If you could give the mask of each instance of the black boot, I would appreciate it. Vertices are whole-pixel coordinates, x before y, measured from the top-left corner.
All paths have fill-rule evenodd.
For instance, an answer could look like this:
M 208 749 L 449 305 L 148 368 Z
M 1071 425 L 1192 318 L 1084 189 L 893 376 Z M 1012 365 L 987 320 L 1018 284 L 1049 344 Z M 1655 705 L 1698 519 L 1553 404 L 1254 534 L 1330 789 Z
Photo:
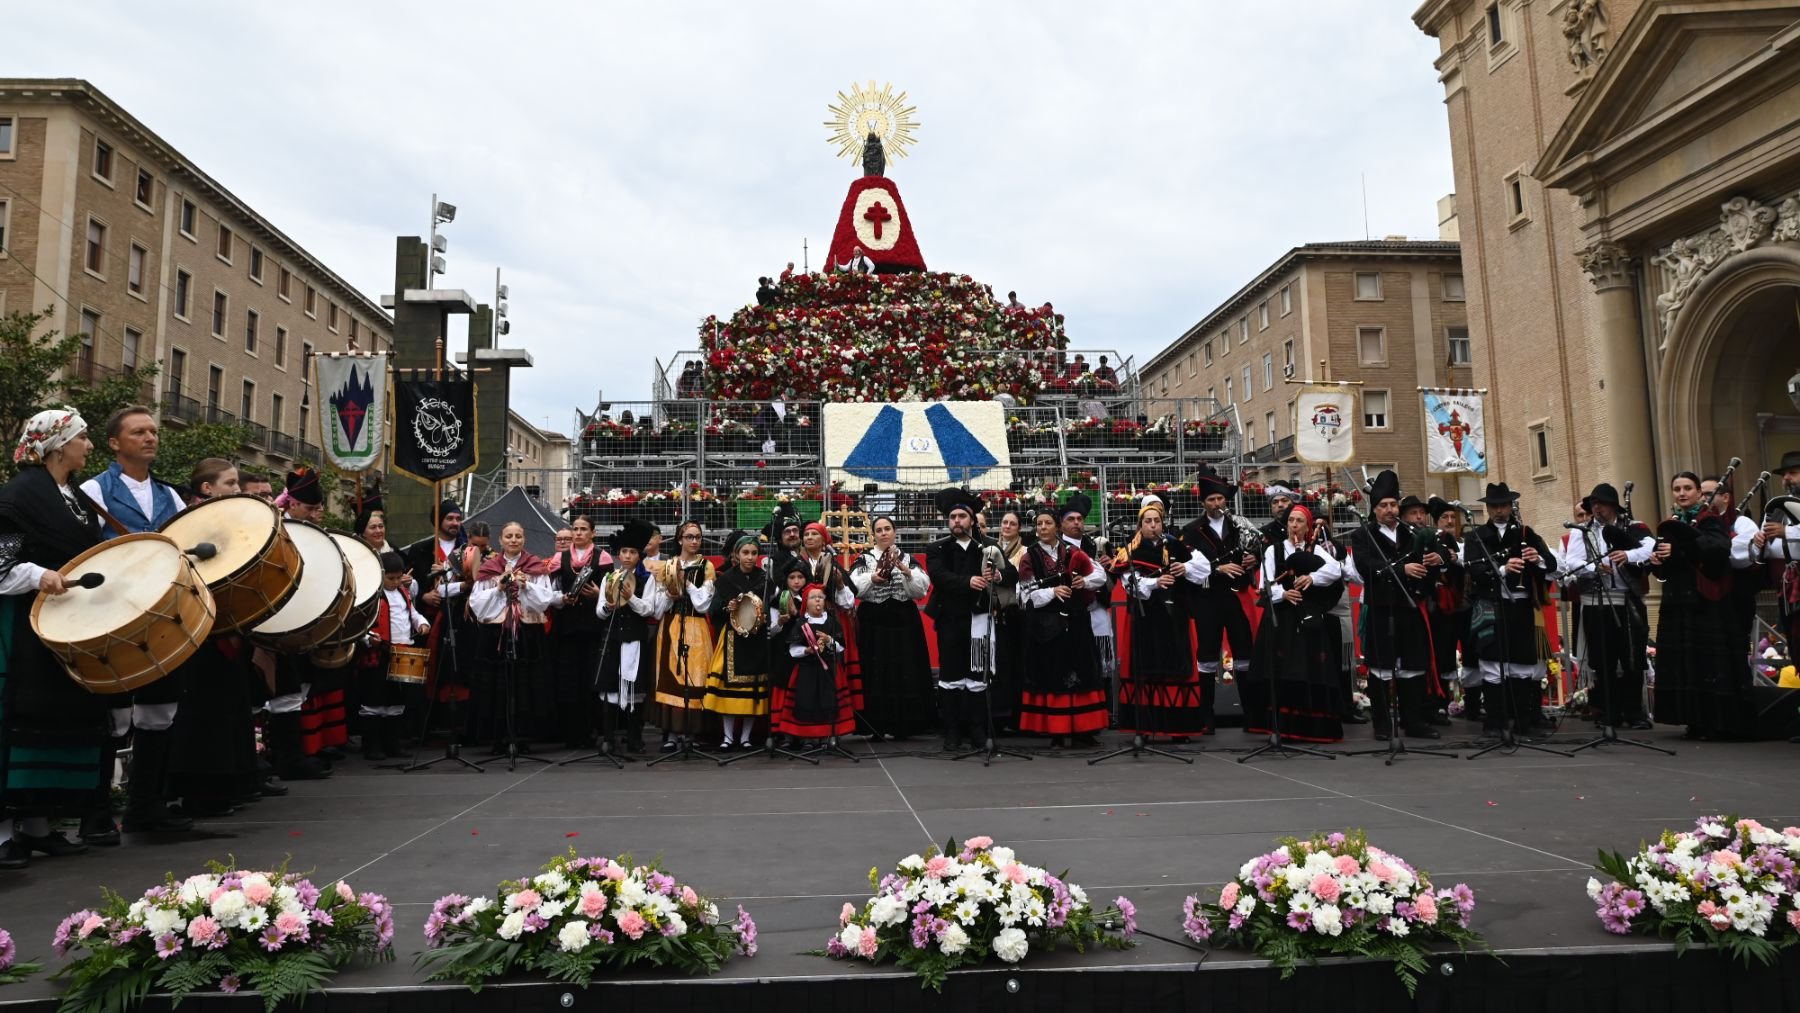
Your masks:
M 362 731 L 361 740 L 361 756 L 372 763 L 385 761 L 389 755 L 384 748 L 384 744 L 378 730 L 385 718 L 373 715 L 360 717 L 359 725 Z
M 1508 679 L 1514 710 L 1514 726 L 1516 734 L 1522 737 L 1529 734 L 1539 734 L 1546 729 L 1541 710 L 1541 694 L 1539 684 L 1535 678 Z
M 403 715 L 391 715 L 380 718 L 378 730 L 373 730 L 368 734 L 374 734 L 378 731 L 381 742 L 381 749 L 392 759 L 410 759 L 411 754 L 407 752 L 402 743 L 405 719 Z
M 1368 682 L 1368 693 L 1371 704 L 1371 717 L 1374 738 L 1379 741 L 1387 741 L 1392 735 L 1390 704 L 1389 705 L 1390 681 L 1372 676 Z
M 134 732 L 127 793 L 127 804 L 122 827 L 125 832 L 141 833 L 181 832 L 193 829 L 193 821 L 187 817 L 174 815 L 168 809 L 164 793 L 173 734 L 167 730 L 153 731 L 139 729 Z
M 942 749 L 947 752 L 954 752 L 960 749 L 962 744 L 958 722 L 946 720 L 943 725 L 943 738 Z
M 1506 726 L 1507 712 L 1510 708 L 1505 695 L 1509 690 L 1503 677 L 1501 683 L 1490 686 L 1484 683 L 1475 688 L 1481 695 L 1483 710 L 1481 714 L 1482 724 L 1482 738 L 1487 739 L 1498 739 L 1502 737 Z
M 1402 728 L 1405 735 L 1414 738 L 1436 739 L 1441 737 L 1439 732 L 1432 726 L 1428 718 L 1427 690 L 1425 682 L 1429 675 L 1398 680 L 1398 687 Z
M 1464 686 L 1464 709 L 1461 716 L 1467 720 L 1474 721 L 1484 720 L 1485 692 L 1485 683 L 1477 683 L 1471 686 Z
M 305 755 L 302 749 L 300 727 L 301 715 L 297 712 L 270 715 L 265 732 L 266 737 L 277 775 L 284 781 L 325 779 L 330 776 L 330 770 L 316 759 Z

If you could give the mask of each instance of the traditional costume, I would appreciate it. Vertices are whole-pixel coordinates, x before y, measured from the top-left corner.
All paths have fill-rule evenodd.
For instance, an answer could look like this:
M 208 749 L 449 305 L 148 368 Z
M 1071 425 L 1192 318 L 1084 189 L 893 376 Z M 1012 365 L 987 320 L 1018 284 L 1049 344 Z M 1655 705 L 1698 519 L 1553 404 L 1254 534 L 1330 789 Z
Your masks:
M 640 518 L 631 518 L 609 539 L 613 556 L 612 570 L 603 576 L 594 613 L 602 623 L 601 650 L 598 671 L 593 684 L 599 712 L 595 723 L 609 744 L 622 728 L 632 751 L 643 751 L 642 734 L 650 679 L 645 647 L 650 638 L 651 621 L 667 604 L 660 588 L 641 564 L 628 570 L 618 557 L 625 548 L 642 552 L 657 528 Z
M 1501 735 L 1509 719 L 1518 735 L 1536 730 L 1541 718 L 1541 682 L 1545 669 L 1538 627 L 1538 611 L 1548 599 L 1547 579 L 1555 558 L 1542 538 L 1510 517 L 1505 521 L 1488 520 L 1466 535 L 1463 556 L 1469 579 L 1471 651 L 1475 659 L 1473 685 L 1465 679 L 1465 693 L 1473 692 L 1480 701 L 1484 734 Z M 1489 483 L 1482 502 L 1490 507 L 1513 504 L 1519 496 L 1502 483 Z M 1524 549 L 1532 548 L 1539 556 L 1537 563 L 1524 562 Z M 1516 574 L 1507 570 L 1514 559 L 1525 568 Z
M 418 638 L 429 633 L 429 623 L 415 606 L 408 585 L 391 588 L 384 584 L 368 643 L 361 648 L 357 659 L 359 716 L 362 728 L 364 757 L 375 763 L 400 754 L 406 699 L 406 684 L 388 679 L 393 646 L 413 647 Z M 404 562 L 396 553 L 383 556 L 384 573 L 404 574 Z
M 872 734 L 903 738 L 926 731 L 932 724 L 934 707 L 931 665 L 918 603 L 927 597 L 932 583 L 927 571 L 895 545 L 891 559 L 884 560 L 882 552 L 871 548 L 854 562 L 849 578 L 858 602 L 854 636 L 862 662 L 863 716 Z
M 1055 746 L 1065 737 L 1089 737 L 1106 727 L 1109 718 L 1088 609 L 1097 589 L 1105 585 L 1105 575 L 1085 552 L 1059 537 L 1049 544 L 1035 538 L 1024 550 L 1017 571 L 1018 591 L 1023 609 L 1023 683 L 1018 723 L 1021 731 L 1050 736 Z M 1071 592 L 1059 598 L 1055 591 L 1064 586 Z
M 1324 743 L 1342 740 L 1340 633 L 1331 610 L 1343 595 L 1342 568 L 1333 553 L 1310 538 L 1297 542 L 1286 537 L 1265 549 L 1261 567 L 1265 605 L 1256 642 L 1257 659 L 1253 674 L 1237 680 L 1245 711 L 1246 731 L 1266 734 L 1279 730 L 1281 737 L 1306 742 Z M 1309 578 L 1298 603 L 1287 601 L 1287 594 L 1301 578 Z M 1288 512 L 1303 514 L 1312 531 L 1312 512 L 1297 503 Z
M 775 609 L 779 585 L 760 565 L 747 572 L 733 564 L 716 578 L 709 617 L 718 630 L 705 690 L 704 709 L 720 715 L 724 728 L 722 747 L 749 746 L 757 718 L 770 713 L 771 675 L 774 668 L 771 657 L 771 640 L 781 628 L 781 616 Z M 758 540 L 754 532 L 734 531 L 726 538 L 724 559 L 733 562 L 741 545 Z
M 1129 662 L 1121 673 L 1118 728 L 1145 737 L 1181 737 L 1202 734 L 1207 726 L 1207 710 L 1196 665 L 1191 620 L 1185 602 L 1195 551 L 1170 534 L 1148 539 L 1139 531 L 1115 556 L 1112 567 L 1126 594 L 1125 616 L 1120 628 L 1129 634 Z M 1145 497 L 1138 510 L 1139 521 L 1152 512 L 1166 520 L 1167 510 L 1160 497 Z M 1175 585 L 1163 588 L 1159 583 L 1172 566 L 1180 568 Z
M 551 705 L 549 684 L 543 672 L 544 627 L 548 611 L 558 599 L 558 593 L 549 576 L 554 565 L 523 550 L 514 556 L 499 551 L 481 564 L 469 600 L 469 609 L 478 624 L 478 659 L 473 690 L 475 740 L 493 743 L 497 754 L 510 746 L 521 746 L 550 732 L 543 724 Z
M 854 731 L 855 721 L 848 681 L 839 660 L 847 649 L 842 628 L 828 607 L 821 616 L 803 614 L 795 620 L 785 635 L 788 653 L 796 662 L 788 685 L 776 695 L 774 717 L 776 732 L 802 740 L 830 740 Z M 823 590 L 816 585 L 808 585 L 802 599 L 816 589 Z
M 1424 554 L 1436 551 L 1436 530 L 1399 521 L 1387 527 L 1372 519 L 1350 535 L 1351 558 L 1344 564 L 1348 577 L 1364 587 L 1361 640 L 1368 673 L 1376 739 L 1386 739 L 1393 733 L 1389 692 L 1398 693 L 1398 707 L 1404 735 L 1435 739 L 1441 735 L 1429 725 L 1427 697 L 1436 682 L 1430 677 L 1435 667 L 1426 603 L 1437 582 L 1437 570 L 1429 568 L 1425 578 L 1411 578 L 1403 572 L 1407 563 L 1423 563 Z M 1375 478 L 1370 491 L 1370 503 L 1400 498 L 1398 477 L 1386 469 Z
M 1078 536 L 1065 533 L 1061 537 L 1065 543 L 1080 550 L 1095 562 L 1100 572 L 1100 583 L 1091 589 L 1093 593 L 1087 604 L 1086 612 L 1095 649 L 1097 670 L 1104 688 L 1117 669 L 1117 653 L 1111 614 L 1112 584 L 1101 563 L 1105 558 L 1093 537 L 1084 533 Z M 1084 523 L 1092 508 L 1091 498 L 1084 493 L 1077 492 L 1068 497 L 1056 510 L 1059 530 L 1070 516 L 1076 516 Z
M 1257 564 L 1255 556 L 1261 532 L 1247 528 L 1226 511 L 1216 518 L 1206 514 L 1187 525 L 1180 534 L 1181 542 L 1198 553 L 1186 592 L 1189 611 L 1194 621 L 1196 656 L 1205 729 L 1210 731 L 1215 721 L 1216 684 L 1223 667 L 1223 645 L 1229 643 L 1233 676 L 1241 679 L 1253 666 L 1254 637 L 1252 624 L 1242 594 L 1252 585 Z M 1197 480 L 1202 499 L 1215 494 L 1224 495 L 1229 503 L 1236 490 L 1209 469 L 1203 469 Z M 1241 575 L 1234 577 L 1219 569 L 1228 563 L 1245 567 Z
M 467 612 L 467 596 L 481 559 L 473 559 L 474 566 L 465 565 L 471 551 L 465 531 L 459 527 L 456 536 L 446 539 L 439 530 L 403 550 L 415 585 L 416 604 L 433 627 L 426 646 L 431 650 L 425 691 L 410 695 L 413 703 L 427 699 L 438 702 L 467 701 L 473 672 L 479 633 Z M 436 516 L 439 525 L 446 515 L 463 515 L 457 502 L 447 498 L 438 505 Z M 422 737 L 428 730 L 423 727 L 428 708 L 414 706 L 417 718 L 408 724 Z M 441 598 L 435 607 L 424 599 L 434 590 Z
M 1588 672 L 1594 683 L 1594 704 L 1601 708 L 1607 726 L 1627 725 L 1642 730 L 1652 727 L 1646 714 L 1643 698 L 1647 663 L 1648 629 L 1638 590 L 1636 569 L 1650 563 L 1656 543 L 1652 535 L 1642 524 L 1606 523 L 1591 515 L 1593 504 L 1607 504 L 1619 510 L 1618 491 L 1609 483 L 1600 483 L 1582 504 L 1590 511 L 1590 520 L 1569 541 L 1563 569 L 1581 582 L 1581 618 L 1587 652 Z M 1626 553 L 1625 571 L 1605 561 L 1614 550 Z
M 857 643 L 856 593 L 845 571 L 831 551 L 832 541 L 829 530 L 821 523 L 813 522 L 805 525 L 803 532 L 817 532 L 822 538 L 822 549 L 816 556 L 803 545 L 792 554 L 792 559 L 804 568 L 809 584 L 817 584 L 826 591 L 826 609 L 834 617 L 847 638 L 837 663 L 848 685 L 855 711 L 864 710 L 861 655 Z
M 330 774 L 332 758 L 342 758 L 338 748 L 348 740 L 342 675 L 336 671 L 316 667 L 306 654 L 279 654 L 274 657 L 275 688 L 268 701 L 269 715 L 265 730 L 269 751 L 279 776 L 286 780 L 318 779 Z M 310 506 L 324 502 L 316 470 L 303 466 L 286 475 L 285 490 L 276 505 L 285 510 L 294 502 Z
M 938 703 L 946 750 L 955 750 L 967 734 L 974 742 L 983 739 L 988 713 L 985 694 L 993 673 L 991 590 L 970 587 L 970 580 L 990 571 L 1000 584 L 1016 583 L 1019 574 L 997 546 L 973 533 L 972 521 L 980 503 L 969 491 L 953 488 L 940 491 L 935 498 L 936 506 L 947 518 L 958 510 L 968 514 L 972 523 L 968 537 L 949 535 L 929 545 L 925 558 L 933 591 L 924 612 L 933 619 L 938 650 Z
M 553 683 L 559 733 L 566 747 L 581 748 L 591 743 L 594 730 L 592 701 L 604 637 L 604 627 L 594 607 L 599 581 L 612 566 L 612 556 L 597 545 L 591 544 L 584 549 L 571 546 L 552 557 L 554 569 L 550 576 L 559 596 L 552 612 L 549 633 L 551 662 L 550 677 Z
M 702 556 L 684 562 L 679 556 L 646 563 L 645 567 L 656 584 L 662 608 L 657 631 L 655 697 L 658 714 L 657 722 L 665 734 L 664 748 L 673 748 L 666 736 L 699 734 L 705 708 L 707 678 L 712 666 L 713 632 L 708 618 L 714 599 L 716 573 L 712 564 Z
M 1746 635 L 1734 616 L 1731 561 L 1733 532 L 1721 517 L 1697 504 L 1678 511 L 1659 527 L 1658 536 L 1670 546 L 1668 556 L 1650 570 L 1663 582 L 1656 647 L 1656 681 L 1653 712 L 1656 723 L 1685 725 L 1688 738 L 1715 740 L 1751 737 L 1755 723 Z

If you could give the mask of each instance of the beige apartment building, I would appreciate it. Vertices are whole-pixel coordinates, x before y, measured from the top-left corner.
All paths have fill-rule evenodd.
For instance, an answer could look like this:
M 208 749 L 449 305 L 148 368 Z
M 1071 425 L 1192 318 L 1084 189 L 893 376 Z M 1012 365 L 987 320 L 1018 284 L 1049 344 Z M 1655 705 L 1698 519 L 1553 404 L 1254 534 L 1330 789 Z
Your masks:
M 509 408 L 507 419 L 506 446 L 508 486 L 538 490 L 537 497 L 559 509 L 575 488 L 576 468 L 573 441 L 566 435 L 536 426 Z
M 1598 482 L 1636 482 L 1640 517 L 1667 511 L 1666 485 L 1677 471 L 1717 472 L 1735 455 L 1744 460 L 1740 492 L 1787 450 L 1800 449 L 1800 409 L 1787 389 L 1800 361 L 1800 6 L 1767 0 L 1429 0 L 1412 17 L 1418 28 L 1441 42 L 1436 71 L 1445 91 L 1478 384 L 1489 387 L 1490 450 L 1496 474 L 1521 490 L 1539 518 L 1560 518 Z
M 1356 446 L 1359 467 L 1395 469 L 1408 492 L 1466 498 L 1479 480 L 1427 474 L 1420 386 L 1469 387 L 1473 348 L 1465 308 L 1465 289 L 1458 242 L 1389 239 L 1309 244 L 1292 249 L 1154 357 L 1139 371 L 1155 413 L 1179 399 L 1207 398 L 1234 409 L 1243 435 L 1248 480 L 1315 483 L 1342 478 L 1300 465 L 1293 453 L 1295 387 L 1284 379 L 1324 378 L 1322 359 L 1332 380 L 1361 381 Z
M 247 463 L 276 470 L 317 455 L 318 430 L 308 357 L 315 352 L 392 350 L 392 324 L 385 311 L 95 87 L 77 79 L 0 79 L 0 312 L 49 309 L 57 331 L 84 335 L 74 370 L 93 378 L 160 364 L 156 387 L 145 394 L 160 402 L 167 425 L 203 419 L 244 422 L 251 435 L 242 452 Z

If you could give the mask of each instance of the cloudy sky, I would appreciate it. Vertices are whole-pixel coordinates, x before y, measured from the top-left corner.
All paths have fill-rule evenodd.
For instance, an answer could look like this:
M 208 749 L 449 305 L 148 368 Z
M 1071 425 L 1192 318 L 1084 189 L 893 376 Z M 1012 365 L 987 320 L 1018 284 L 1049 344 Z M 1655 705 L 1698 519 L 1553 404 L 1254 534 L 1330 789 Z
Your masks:
M 963 273 L 1066 312 L 1073 345 L 1150 356 L 1293 244 L 1364 237 L 1363 177 L 1370 234 L 1436 237 L 1435 200 L 1453 188 L 1434 44 L 1410 25 L 1411 3 L 1359 0 L 1121 5 L 1022 3 L 655 4 L 311 2 L 300 5 L 183 2 L 159 7 L 94 0 L 77 4 L 19 3 L 7 14 L 9 38 L 55 41 L 10 47 L 8 75 L 86 77 L 372 297 L 392 289 L 393 236 L 422 233 L 431 192 L 457 204 L 446 283 L 490 300 L 496 265 L 511 287 L 512 339 L 537 358 L 515 387 L 515 408 L 535 422 L 567 431 L 577 406 L 647 397 L 654 361 L 697 346 L 697 322 L 750 300 L 758 277 L 827 244 L 846 186 L 861 171 L 826 144 L 826 108 L 838 91 L 870 78 L 906 90 L 922 125 L 909 158 L 889 160 L 929 266 Z

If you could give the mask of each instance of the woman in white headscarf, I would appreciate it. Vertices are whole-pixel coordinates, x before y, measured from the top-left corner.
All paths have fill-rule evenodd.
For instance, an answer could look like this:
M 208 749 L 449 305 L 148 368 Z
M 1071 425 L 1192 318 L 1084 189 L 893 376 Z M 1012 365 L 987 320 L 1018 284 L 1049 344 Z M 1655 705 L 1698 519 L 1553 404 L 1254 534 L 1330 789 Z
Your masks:
M 40 412 L 28 421 L 13 453 L 19 473 L 0 490 L 0 623 L 10 625 L 10 642 L 0 700 L 0 838 L 0 869 L 23 869 L 32 854 L 59 856 L 84 852 L 87 846 L 51 829 L 50 819 L 85 816 L 94 808 L 101 789 L 106 733 L 104 702 L 71 679 L 30 627 L 31 594 L 61 595 L 67 589 L 57 569 L 101 540 L 98 509 L 72 484 L 92 448 L 85 422 L 72 407 Z

